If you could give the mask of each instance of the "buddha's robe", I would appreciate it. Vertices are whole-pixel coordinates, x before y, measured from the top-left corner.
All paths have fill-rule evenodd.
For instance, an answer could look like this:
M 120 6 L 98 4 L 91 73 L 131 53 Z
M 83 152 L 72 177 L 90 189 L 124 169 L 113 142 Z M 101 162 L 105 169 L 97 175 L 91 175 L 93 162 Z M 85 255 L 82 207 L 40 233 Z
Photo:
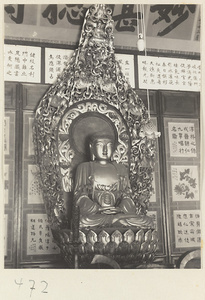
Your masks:
M 92 226 L 136 226 L 140 228 L 153 228 L 152 219 L 144 215 L 136 215 L 136 207 L 131 197 L 131 190 L 127 170 L 124 165 L 113 162 L 110 162 L 105 165 L 101 165 L 96 162 L 87 162 L 79 165 L 77 169 L 76 175 L 74 197 L 75 203 L 80 209 L 80 228 L 85 227 Z M 108 179 L 105 178 L 106 174 Z

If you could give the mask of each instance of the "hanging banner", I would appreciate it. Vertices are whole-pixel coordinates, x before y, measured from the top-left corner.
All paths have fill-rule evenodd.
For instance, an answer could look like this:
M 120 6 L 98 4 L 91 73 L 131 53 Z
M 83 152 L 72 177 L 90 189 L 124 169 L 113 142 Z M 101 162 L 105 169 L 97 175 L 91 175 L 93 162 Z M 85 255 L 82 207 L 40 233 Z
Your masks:
M 108 4 L 113 12 L 115 44 L 115 46 L 136 48 L 138 29 L 146 24 L 146 38 L 147 48 L 159 49 L 177 50 L 195 52 L 200 52 L 200 5 L 149 5 L 127 4 Z M 72 44 L 77 44 L 79 40 L 79 35 L 82 27 L 85 14 L 91 4 L 45 4 L 41 5 L 17 4 L 9 4 L 4 6 L 5 34 L 6 38 L 12 38 L 19 37 L 20 39 L 39 40 L 61 43 Z M 188 48 L 184 49 L 184 40 Z

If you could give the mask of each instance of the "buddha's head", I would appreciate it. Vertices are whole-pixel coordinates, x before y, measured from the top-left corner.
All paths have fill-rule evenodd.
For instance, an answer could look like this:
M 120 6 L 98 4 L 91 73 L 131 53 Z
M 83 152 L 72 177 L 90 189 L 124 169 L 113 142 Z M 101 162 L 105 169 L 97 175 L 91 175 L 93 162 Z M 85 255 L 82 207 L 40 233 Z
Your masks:
M 95 134 L 91 137 L 89 145 L 91 153 L 91 157 L 93 161 L 94 160 L 98 161 L 102 163 L 105 163 L 111 160 L 112 155 L 114 151 L 115 146 L 114 139 L 113 137 L 105 134 Z

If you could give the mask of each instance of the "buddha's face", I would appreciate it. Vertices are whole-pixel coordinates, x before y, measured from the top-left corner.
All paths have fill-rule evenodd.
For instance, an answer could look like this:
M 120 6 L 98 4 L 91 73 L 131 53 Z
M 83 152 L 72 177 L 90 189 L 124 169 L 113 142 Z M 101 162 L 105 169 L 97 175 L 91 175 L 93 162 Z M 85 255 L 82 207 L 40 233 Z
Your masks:
M 109 138 L 97 138 L 91 145 L 93 154 L 94 154 L 96 160 L 98 161 L 105 162 L 110 160 L 113 152 L 113 141 Z

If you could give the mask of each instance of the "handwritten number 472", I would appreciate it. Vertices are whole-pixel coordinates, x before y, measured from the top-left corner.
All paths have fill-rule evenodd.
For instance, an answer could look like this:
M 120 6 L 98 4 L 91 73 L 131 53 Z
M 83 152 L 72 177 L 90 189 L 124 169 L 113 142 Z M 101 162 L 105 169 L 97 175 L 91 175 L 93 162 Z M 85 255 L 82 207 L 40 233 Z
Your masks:
M 47 282 L 43 280 L 42 282 L 41 280 L 41 283 L 43 286 L 41 290 L 41 293 L 48 293 L 47 289 L 48 285 L 48 283 Z M 35 284 L 35 280 L 30 280 L 28 281 L 32 283 L 30 287 L 30 297 L 31 297 L 33 290 L 37 289 L 35 287 L 36 282 Z M 16 286 L 17 285 L 19 286 L 19 290 L 20 288 L 23 284 L 23 280 L 22 277 L 18 283 L 15 279 Z

